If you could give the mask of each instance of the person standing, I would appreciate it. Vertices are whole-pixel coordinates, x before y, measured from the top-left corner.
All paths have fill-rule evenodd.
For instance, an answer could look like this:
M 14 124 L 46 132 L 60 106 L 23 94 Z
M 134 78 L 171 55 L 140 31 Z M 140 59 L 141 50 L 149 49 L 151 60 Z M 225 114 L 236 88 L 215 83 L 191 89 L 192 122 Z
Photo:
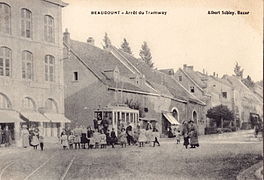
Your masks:
M 39 136 L 39 142 L 41 150 L 42 152 L 44 148 L 44 138 L 41 134 L 41 136 Z
M 89 150 L 90 139 L 92 138 L 93 134 L 93 132 L 90 126 L 88 126 L 87 129 L 87 138 L 88 148 Z
M 114 144 L 117 142 L 117 137 L 114 129 L 113 127 L 110 135 L 111 137 L 111 142 L 112 148 L 114 148 Z
M 144 147 L 144 144 L 147 140 L 146 136 L 146 132 L 145 129 L 141 128 L 143 129 L 140 129 L 139 137 L 138 142 L 139 140 L 139 147 Z
M 197 127 L 194 123 L 194 121 L 190 120 L 189 123 L 189 130 L 190 142 L 191 148 L 199 147 L 198 136 L 198 132 Z
M 1 147 L 3 140 L 3 132 L 1 124 L 0 126 L 0 147 Z
M 188 125 L 186 121 L 184 121 L 182 127 L 182 134 L 184 139 L 184 143 L 183 144 L 187 150 L 189 143 L 189 131 L 188 133 L 189 129 L 188 131 Z
M 80 150 L 80 145 L 81 139 L 80 141 L 81 138 L 80 133 L 81 135 L 79 127 L 77 125 L 73 131 L 74 137 L 74 141 L 75 149 L 79 148 Z
M 65 151 L 68 146 L 68 138 L 65 132 L 62 132 L 61 139 L 62 146 Z
M 27 128 L 27 125 L 22 125 L 21 135 L 22 139 L 22 145 L 25 149 L 26 148 L 29 146 L 29 132 Z
M 128 145 L 134 144 L 133 134 L 132 131 L 133 133 L 132 128 L 133 130 L 132 124 L 128 124 L 127 128 L 126 129 L 127 139 Z
M 86 132 L 87 134 L 87 130 L 83 127 L 85 126 L 82 126 L 80 127 L 81 131 L 81 145 L 83 149 L 86 149 L 86 143 L 88 143 L 87 137 Z
M 11 131 L 10 131 L 8 126 L 6 126 L 3 134 L 4 135 L 4 139 L 5 143 L 4 141 L 6 147 L 11 145 L 11 139 L 12 141 L 11 136 Z
M 160 146 L 159 139 L 159 134 L 158 129 L 154 128 L 153 129 L 152 135 L 153 139 L 153 147 L 155 147 L 156 142 L 158 145 L 159 146 Z
M 122 148 L 125 147 L 126 147 L 127 141 L 127 135 L 124 128 L 122 128 L 121 131 L 119 138 L 121 140 L 119 140 L 122 147 Z
M 39 137 L 38 139 L 39 134 L 36 132 L 33 133 L 32 142 L 31 143 L 34 149 L 37 150 L 37 148 L 39 144 Z

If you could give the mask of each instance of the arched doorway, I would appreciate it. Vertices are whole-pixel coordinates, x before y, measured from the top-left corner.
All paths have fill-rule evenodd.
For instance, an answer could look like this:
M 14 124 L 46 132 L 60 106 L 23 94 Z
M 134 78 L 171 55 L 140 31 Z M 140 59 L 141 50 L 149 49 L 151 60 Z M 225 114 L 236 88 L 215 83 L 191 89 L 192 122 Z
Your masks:
M 173 117 L 178 121 L 179 121 L 179 116 L 178 109 L 174 107 L 173 109 L 172 107 L 172 112 L 171 112 Z
M 192 119 L 196 125 L 198 122 L 197 112 L 195 111 L 193 111 L 192 115 Z

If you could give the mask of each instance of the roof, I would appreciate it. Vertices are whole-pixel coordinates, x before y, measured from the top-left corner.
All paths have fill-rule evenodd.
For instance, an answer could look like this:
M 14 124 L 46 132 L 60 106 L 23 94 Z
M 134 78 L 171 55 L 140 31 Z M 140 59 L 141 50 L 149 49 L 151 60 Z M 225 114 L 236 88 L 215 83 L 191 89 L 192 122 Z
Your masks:
M 68 3 L 66 3 L 60 0 L 43 0 L 43 1 L 51 3 L 57 5 L 61 7 L 64 7 L 68 5 Z
M 186 76 L 187 77 L 192 81 L 193 81 L 194 85 L 196 85 L 202 92 L 203 90 L 203 89 L 207 87 L 207 84 L 201 80 L 207 75 L 204 75 L 201 73 L 197 71 L 192 70 L 192 69 L 187 68 L 185 69 L 181 69 L 180 67 L 180 71 L 182 71 Z
M 92 71 L 102 79 L 106 78 L 103 76 L 102 72 L 106 71 L 104 70 L 115 69 L 117 65 L 118 67 L 121 75 L 132 75 L 131 71 L 124 66 L 117 58 L 112 55 L 112 53 L 107 51 L 91 45 L 87 43 L 71 40 L 70 45 L 70 50 L 74 52 L 90 69 Z
M 163 91 L 162 92 L 172 96 L 180 100 L 187 101 L 191 100 L 193 102 L 204 105 L 206 103 L 204 103 L 194 96 L 192 95 L 186 90 L 173 78 L 165 73 L 159 71 L 151 68 L 144 62 L 140 59 L 138 59 L 132 56 L 127 53 L 120 51 L 141 73 L 145 75 L 146 79 L 152 84 L 157 87 L 157 84 L 159 84 L 159 89 Z M 167 90 L 164 89 L 166 88 Z

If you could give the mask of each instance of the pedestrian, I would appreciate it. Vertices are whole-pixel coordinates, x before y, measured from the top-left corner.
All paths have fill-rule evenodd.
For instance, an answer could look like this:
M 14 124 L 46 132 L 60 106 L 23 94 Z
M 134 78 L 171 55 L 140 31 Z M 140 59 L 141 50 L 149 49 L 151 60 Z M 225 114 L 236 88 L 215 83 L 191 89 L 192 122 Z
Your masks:
M 89 150 L 90 139 L 93 135 L 93 132 L 90 126 L 88 126 L 87 129 L 87 138 L 88 148 Z
M 74 137 L 73 132 L 71 132 L 68 138 L 69 145 L 69 149 L 73 149 L 73 147 L 75 136 Z
M 152 141 L 153 141 L 153 137 L 152 130 L 153 132 L 151 123 L 148 122 L 148 124 L 146 128 L 146 133 L 147 143 L 150 143 L 150 146 Z
M 98 148 L 99 148 L 100 140 L 100 132 L 99 134 L 98 129 L 95 129 L 95 131 L 93 135 L 94 140 L 95 142 L 95 146 L 93 147 Z
M 181 134 L 180 130 L 177 130 L 176 133 L 176 144 L 179 144 L 180 142 L 180 138 Z
M 1 147 L 3 140 L 3 132 L 1 124 L 0 126 L 0 147 Z
M 95 141 L 93 136 L 94 132 L 93 132 L 90 138 L 89 147 L 89 149 L 93 149 L 95 146 Z
M 127 139 L 128 145 L 134 144 L 133 133 L 132 129 L 133 130 L 132 124 L 128 124 L 127 128 L 126 129 Z
M 107 145 L 110 145 L 111 143 L 111 138 L 109 129 L 107 129 L 106 135 L 106 139 Z
M 186 121 L 184 121 L 182 127 L 182 134 L 184 139 L 184 143 L 183 144 L 187 150 L 189 143 L 189 131 L 188 133 L 189 129 L 188 131 L 188 125 Z
M 39 142 L 38 133 L 36 132 L 34 132 L 32 138 L 32 142 L 31 143 L 34 149 L 37 150 L 38 144 L 39 146 Z
M 39 136 L 39 142 L 41 150 L 42 152 L 44 148 L 44 137 L 43 136 Z
M 126 147 L 127 141 L 127 135 L 124 128 L 123 129 L 122 127 L 121 132 L 119 136 L 120 145 L 123 147 L 121 148 Z
M 23 124 L 25 125 L 22 125 L 21 135 L 22 141 L 22 145 L 25 149 L 26 148 L 29 146 L 29 132 L 27 128 L 27 125 Z
M 147 140 L 146 135 L 146 131 L 144 128 L 140 129 L 139 138 L 138 142 L 139 140 L 139 147 L 144 147 L 144 142 L 145 144 Z
M 8 126 L 6 126 L 4 132 L 3 131 L 4 142 L 6 147 L 11 145 L 11 139 L 12 141 L 11 135 L 11 131 L 10 131 Z
M 74 137 L 74 141 L 75 149 L 78 149 L 76 148 L 80 149 L 81 136 L 81 132 L 78 126 L 76 126 L 73 131 Z
M 115 131 L 115 130 L 113 127 L 110 135 L 111 137 L 111 143 L 113 149 L 114 147 L 114 146 L 117 142 L 117 137 Z
M 194 121 L 190 120 L 189 123 L 189 132 L 190 142 L 191 148 L 199 147 L 198 136 L 198 132 L 197 127 L 194 123 Z
M 81 131 L 81 145 L 83 149 L 86 149 L 86 143 L 88 143 L 87 134 L 86 135 L 87 131 L 84 127 L 85 126 L 82 126 L 80 127 Z
M 156 142 L 158 145 L 159 146 L 160 146 L 159 139 L 159 134 L 158 129 L 154 128 L 153 129 L 152 136 L 154 141 L 153 142 L 153 147 L 155 147 Z
M 104 130 L 101 130 L 100 138 L 100 142 L 101 148 L 106 148 L 107 143 L 106 140 L 106 135 L 104 134 Z
M 61 139 L 62 146 L 64 150 L 68 147 L 68 138 L 65 132 L 62 132 Z
M 260 127 L 259 123 L 257 123 L 254 128 L 255 132 L 255 138 L 257 138 L 260 128 Z

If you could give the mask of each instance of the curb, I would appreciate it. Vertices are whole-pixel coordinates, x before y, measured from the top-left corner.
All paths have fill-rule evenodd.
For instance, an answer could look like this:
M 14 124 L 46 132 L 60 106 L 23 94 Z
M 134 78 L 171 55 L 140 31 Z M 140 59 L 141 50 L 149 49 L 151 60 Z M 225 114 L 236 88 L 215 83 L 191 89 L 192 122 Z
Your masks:
M 259 176 L 256 176 L 257 171 L 261 169 L 262 171 L 263 165 L 263 160 L 262 160 L 258 163 L 253 165 L 247 169 L 239 173 L 236 179 L 239 180 L 248 180 L 248 175 L 251 175 L 251 180 L 253 175 L 254 177 L 254 178 L 259 180 L 263 179 L 261 173 L 260 175 L 260 179 Z M 250 172 L 254 172 L 255 173 L 250 173 Z M 260 170 L 259 172 L 261 172 Z

